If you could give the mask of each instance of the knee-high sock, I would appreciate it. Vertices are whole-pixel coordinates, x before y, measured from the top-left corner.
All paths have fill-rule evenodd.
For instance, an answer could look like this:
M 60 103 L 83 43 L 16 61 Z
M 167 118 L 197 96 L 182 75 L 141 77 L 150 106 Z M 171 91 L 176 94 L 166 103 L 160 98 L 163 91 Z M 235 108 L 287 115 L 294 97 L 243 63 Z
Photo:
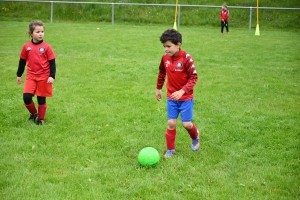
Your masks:
M 24 104 L 25 106 L 31 114 L 36 114 L 37 112 L 34 102 L 33 101 L 29 104 Z
M 167 149 L 170 150 L 175 149 L 175 143 L 176 133 L 176 129 L 173 130 L 167 129 L 166 134 L 166 139 Z
M 44 120 L 45 118 L 46 112 L 46 108 L 47 108 L 46 104 L 42 104 L 44 105 L 38 105 L 38 117 L 40 120 Z
M 187 130 L 189 134 L 192 139 L 196 139 L 200 137 L 199 132 L 196 126 L 193 124 L 192 128 L 188 130 L 189 129 L 185 129 Z

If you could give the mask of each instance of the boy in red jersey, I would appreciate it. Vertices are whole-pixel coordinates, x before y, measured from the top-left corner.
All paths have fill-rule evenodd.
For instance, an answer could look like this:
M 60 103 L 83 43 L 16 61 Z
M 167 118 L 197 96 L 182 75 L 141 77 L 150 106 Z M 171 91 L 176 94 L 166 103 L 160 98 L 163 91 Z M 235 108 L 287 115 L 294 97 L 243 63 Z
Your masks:
M 162 97 L 162 89 L 167 75 L 167 104 L 168 122 L 165 137 L 166 135 L 167 152 L 165 153 L 165 157 L 171 157 L 175 152 L 175 147 L 176 129 L 177 119 L 180 113 L 183 126 L 189 134 L 192 140 L 191 148 L 194 152 L 200 148 L 200 134 L 196 126 L 192 123 L 194 99 L 193 90 L 198 78 L 193 58 L 187 53 L 181 49 L 182 39 L 182 35 L 177 31 L 173 29 L 167 30 L 161 35 L 160 40 L 164 47 L 165 53 L 162 57 L 159 67 L 159 70 L 157 82 L 156 98 L 159 102 Z
M 44 35 L 44 25 L 41 21 L 35 20 L 30 23 L 29 26 L 28 35 L 32 38 L 30 42 L 25 43 L 22 49 L 20 56 L 19 64 L 17 72 L 17 83 L 21 85 L 21 77 L 24 72 L 27 63 L 27 70 L 23 93 L 23 98 L 25 107 L 27 108 L 30 114 L 29 121 L 34 122 L 38 125 L 43 125 L 47 108 L 46 103 L 46 97 L 52 97 L 52 85 L 54 81 L 56 72 L 55 55 L 50 45 L 43 41 Z M 38 112 L 34 103 L 32 99 L 34 95 L 37 95 L 38 107 Z
M 227 6 L 228 5 L 224 4 L 222 6 L 222 11 L 220 12 L 221 26 L 221 34 L 223 34 L 224 26 L 226 27 L 226 31 L 228 35 L 229 33 L 228 21 L 229 15 L 229 9 L 228 11 Z

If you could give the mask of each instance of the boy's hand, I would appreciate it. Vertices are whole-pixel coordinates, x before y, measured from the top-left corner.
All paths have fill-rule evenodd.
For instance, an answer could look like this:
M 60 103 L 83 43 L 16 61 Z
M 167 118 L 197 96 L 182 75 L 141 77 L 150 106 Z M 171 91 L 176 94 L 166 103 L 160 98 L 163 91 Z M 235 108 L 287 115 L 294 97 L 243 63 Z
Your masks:
M 159 102 L 161 100 L 162 96 L 162 90 L 157 89 L 156 92 L 156 98 Z
M 181 90 L 175 92 L 171 94 L 171 99 L 174 100 L 179 100 L 185 92 L 185 91 L 181 89 Z

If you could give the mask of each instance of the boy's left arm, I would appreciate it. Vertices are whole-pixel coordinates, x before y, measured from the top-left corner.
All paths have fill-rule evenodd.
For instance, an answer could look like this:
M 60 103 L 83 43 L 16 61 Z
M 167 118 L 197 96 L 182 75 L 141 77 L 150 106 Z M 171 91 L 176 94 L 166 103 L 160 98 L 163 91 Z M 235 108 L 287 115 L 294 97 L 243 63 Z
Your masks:
M 184 93 L 189 93 L 194 87 L 197 82 L 198 78 L 197 72 L 195 67 L 193 58 L 191 56 L 186 63 L 187 72 L 189 76 L 188 82 L 186 83 L 182 89 L 186 92 Z

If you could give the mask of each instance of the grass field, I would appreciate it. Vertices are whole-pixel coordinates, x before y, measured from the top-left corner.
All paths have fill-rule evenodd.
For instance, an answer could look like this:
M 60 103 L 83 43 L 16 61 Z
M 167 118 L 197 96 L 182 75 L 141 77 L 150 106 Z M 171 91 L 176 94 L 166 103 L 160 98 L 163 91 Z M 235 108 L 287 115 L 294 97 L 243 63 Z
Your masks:
M 188 27 L 180 26 L 180 31 L 183 35 L 183 49 L 190 53 L 195 61 L 199 79 L 195 89 L 194 121 L 202 133 L 201 151 L 195 152 L 190 151 L 190 139 L 184 129 L 178 124 L 176 155 L 169 159 L 162 158 L 165 151 L 165 131 L 166 127 L 165 96 L 162 102 L 157 102 L 155 98 L 156 81 L 159 62 L 164 52 L 158 38 L 164 30 L 173 26 L 135 26 L 127 25 L 60 23 L 46 24 L 45 40 L 52 45 L 57 57 L 57 74 L 54 86 L 54 97 L 47 99 L 48 109 L 44 126 L 37 126 L 27 122 L 29 115 L 23 105 L 22 94 L 23 85 L 17 85 L 15 75 L 22 45 L 29 40 L 25 33 L 29 24 L 22 22 L 1 22 L 0 23 L 0 79 L 0 105 L 1 109 L 0 122 L 0 172 L 0 199 L 179 199 L 300 199 L 299 141 L 300 127 L 300 32 L 284 31 L 262 31 L 259 37 L 244 29 L 231 29 L 231 35 L 219 35 L 219 28 Z M 147 146 L 151 146 L 157 149 L 162 157 L 157 167 L 148 169 L 140 167 L 137 160 L 138 151 Z

